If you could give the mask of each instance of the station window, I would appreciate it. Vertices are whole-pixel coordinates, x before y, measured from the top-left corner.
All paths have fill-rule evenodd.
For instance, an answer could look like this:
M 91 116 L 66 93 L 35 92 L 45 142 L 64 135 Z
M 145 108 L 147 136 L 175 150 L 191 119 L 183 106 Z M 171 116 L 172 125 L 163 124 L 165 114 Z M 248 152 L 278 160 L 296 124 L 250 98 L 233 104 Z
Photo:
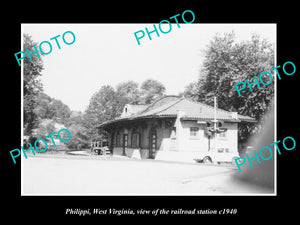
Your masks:
M 199 128 L 197 127 L 190 127 L 190 137 L 197 137 L 199 132 Z

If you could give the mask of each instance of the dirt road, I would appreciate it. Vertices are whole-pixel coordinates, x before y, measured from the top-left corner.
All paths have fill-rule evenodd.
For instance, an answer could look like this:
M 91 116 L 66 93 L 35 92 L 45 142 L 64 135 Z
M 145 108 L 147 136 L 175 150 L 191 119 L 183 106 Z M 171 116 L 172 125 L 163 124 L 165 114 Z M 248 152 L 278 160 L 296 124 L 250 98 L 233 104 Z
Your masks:
M 237 172 L 236 167 L 228 165 L 212 165 L 181 163 L 154 161 L 156 160 L 135 160 L 110 157 L 111 158 L 80 156 L 51 156 L 34 156 L 22 160 L 22 170 L 23 182 L 22 189 L 24 195 L 210 195 L 255 194 L 271 194 L 272 190 L 237 180 L 232 175 Z

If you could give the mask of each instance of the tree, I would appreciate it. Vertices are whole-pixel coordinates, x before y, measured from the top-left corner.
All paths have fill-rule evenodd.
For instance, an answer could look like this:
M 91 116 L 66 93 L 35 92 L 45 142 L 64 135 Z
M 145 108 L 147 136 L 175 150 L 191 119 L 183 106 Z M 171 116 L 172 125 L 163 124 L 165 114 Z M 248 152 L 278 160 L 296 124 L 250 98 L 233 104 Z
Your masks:
M 56 129 L 54 125 L 55 122 L 53 120 L 49 119 L 42 119 L 41 121 L 40 119 L 38 126 L 36 130 L 37 136 L 35 137 L 40 138 L 45 138 L 45 136 L 50 134 L 56 131 Z
M 90 100 L 89 104 L 85 112 L 84 119 L 84 125 L 89 131 L 89 135 L 91 139 L 97 139 L 101 136 L 100 135 L 95 127 L 97 125 L 109 120 L 111 120 L 115 118 L 120 114 L 118 104 L 118 99 L 117 99 L 115 90 L 111 86 L 107 85 L 106 86 L 102 86 L 98 92 L 94 93 Z
M 86 128 L 80 124 L 73 124 L 67 128 L 70 131 L 71 135 L 71 139 L 67 142 L 65 144 L 69 149 L 73 149 L 80 150 L 83 148 L 88 148 L 89 146 L 89 137 L 88 132 Z
M 163 84 L 153 79 L 146 79 L 141 85 L 140 90 L 141 94 L 141 98 L 140 103 L 143 104 L 149 104 L 153 102 L 155 100 L 163 96 L 165 92 L 165 88 Z
M 137 83 L 133 81 L 126 81 L 128 82 L 123 82 L 118 84 L 116 87 L 115 99 L 116 101 L 115 103 L 117 114 L 118 117 L 121 113 L 123 109 L 126 104 L 138 104 L 140 101 L 140 92 L 138 87 L 138 83 Z
M 65 104 L 60 100 L 59 100 L 52 98 L 52 99 L 48 107 L 49 107 L 49 112 L 48 116 L 56 121 L 61 123 L 65 123 L 68 118 L 70 117 L 71 113 L 71 111 L 67 105 Z
M 37 118 L 34 112 L 35 96 L 39 94 L 42 90 L 42 84 L 40 80 L 41 73 L 43 69 L 43 64 L 42 59 L 37 56 L 37 54 L 31 54 L 32 62 L 27 56 L 23 60 L 24 69 L 23 74 L 23 80 L 24 84 L 23 91 L 24 96 L 23 97 L 23 101 L 24 123 L 24 134 L 30 134 L 32 129 L 36 126 Z M 24 34 L 23 37 L 24 42 L 23 45 L 23 49 L 28 49 L 29 53 L 35 51 L 34 46 L 38 46 L 38 44 L 32 40 L 28 34 Z
M 71 111 L 67 105 L 65 104 L 60 100 L 53 98 L 42 92 L 34 98 L 35 103 L 33 112 L 34 112 L 38 119 L 52 119 L 56 122 L 61 123 L 67 123 L 67 121 L 71 114 Z
M 181 96 L 185 96 L 183 97 L 189 98 L 193 100 L 197 101 L 199 97 L 199 83 L 197 82 L 193 82 L 191 83 L 185 87 L 185 88 L 184 92 L 179 94 Z
M 197 85 L 192 85 L 198 90 L 184 91 L 197 100 L 213 106 L 213 96 L 217 96 L 219 108 L 230 111 L 235 111 L 240 114 L 252 117 L 259 121 L 265 113 L 269 110 L 271 101 L 274 94 L 274 82 L 259 89 L 244 91 L 242 97 L 239 97 L 234 85 L 239 82 L 247 80 L 252 81 L 254 75 L 258 76 L 262 71 L 268 71 L 274 67 L 274 50 L 272 45 L 265 40 L 263 40 L 257 35 L 252 35 L 251 40 L 238 43 L 235 42 L 235 35 L 233 32 L 222 36 L 218 35 L 214 37 L 204 52 L 204 59 Z M 252 133 L 257 132 L 260 128 L 259 122 L 253 125 L 249 124 L 244 124 L 240 127 L 239 134 L 240 139 L 245 139 Z
M 104 132 L 96 130 L 96 126 L 104 122 L 115 119 L 121 115 L 123 109 L 126 104 L 149 104 L 159 97 L 163 96 L 165 91 L 165 87 L 159 82 L 155 80 L 150 79 L 143 82 L 139 91 L 138 83 L 131 81 L 124 82 L 120 83 L 116 86 L 116 90 L 112 87 L 108 85 L 100 87 L 100 90 L 93 94 L 91 98 L 88 106 L 85 112 L 82 116 L 82 126 L 87 129 L 87 134 L 91 140 L 98 140 L 106 137 L 108 135 Z
M 37 118 L 42 119 L 51 119 L 51 117 L 49 117 L 50 113 L 49 106 L 52 100 L 51 101 L 51 97 L 46 94 L 42 92 L 35 96 L 34 101 L 35 103 L 33 111 Z
M 94 94 L 90 100 L 89 104 L 87 108 L 86 113 L 96 115 L 97 119 L 99 122 L 103 122 L 115 118 L 118 113 L 115 108 L 116 94 L 114 90 L 110 85 L 105 85 L 107 86 L 102 86 L 99 91 Z

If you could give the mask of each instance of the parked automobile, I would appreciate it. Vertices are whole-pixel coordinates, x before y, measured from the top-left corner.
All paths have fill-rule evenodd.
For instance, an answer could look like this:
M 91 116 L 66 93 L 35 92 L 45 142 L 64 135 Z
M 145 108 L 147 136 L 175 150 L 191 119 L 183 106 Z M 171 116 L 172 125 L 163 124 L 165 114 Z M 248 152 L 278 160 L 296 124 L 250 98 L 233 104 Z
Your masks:
M 206 152 L 202 152 L 199 158 L 195 160 L 198 162 L 207 163 L 205 164 L 214 163 L 235 163 L 235 159 L 238 158 L 239 158 L 239 156 L 237 152 L 233 152 L 228 148 L 219 148 L 216 150 L 212 149 L 212 150 Z
M 110 151 L 108 146 L 108 142 L 106 141 L 100 141 L 96 142 L 92 142 L 91 145 L 91 151 L 97 153 L 99 155 L 105 155 L 110 154 Z

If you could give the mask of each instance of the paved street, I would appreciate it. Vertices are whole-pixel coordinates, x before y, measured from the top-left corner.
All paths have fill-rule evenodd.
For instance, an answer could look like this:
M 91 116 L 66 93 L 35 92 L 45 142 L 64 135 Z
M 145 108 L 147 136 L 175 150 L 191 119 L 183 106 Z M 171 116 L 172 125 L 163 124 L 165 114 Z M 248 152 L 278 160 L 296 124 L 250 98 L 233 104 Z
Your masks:
M 237 171 L 236 167 L 229 165 L 212 165 L 181 163 L 154 161 L 156 160 L 134 160 L 115 157 L 110 157 L 106 158 L 98 156 L 42 155 L 36 155 L 22 160 L 23 186 L 23 194 L 26 195 L 216 195 L 239 194 L 260 194 L 271 193 L 271 190 L 240 181 L 232 176 Z

